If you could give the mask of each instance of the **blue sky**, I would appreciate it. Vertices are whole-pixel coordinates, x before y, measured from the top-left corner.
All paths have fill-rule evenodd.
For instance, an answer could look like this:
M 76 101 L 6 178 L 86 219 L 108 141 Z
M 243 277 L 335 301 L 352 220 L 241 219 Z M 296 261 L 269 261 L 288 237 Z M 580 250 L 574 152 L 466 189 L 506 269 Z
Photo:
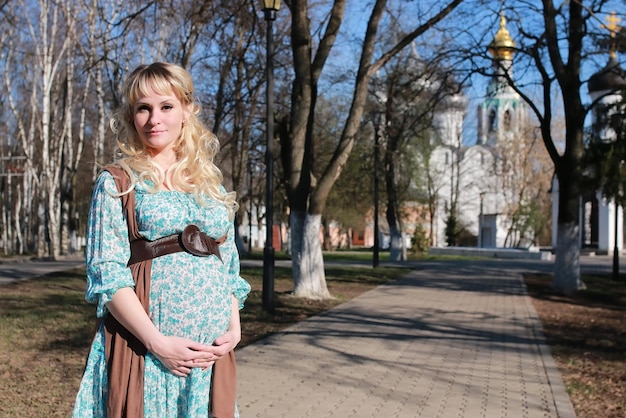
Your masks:
M 471 45 L 484 51 L 499 27 L 499 13 L 503 1 L 467 0 L 434 30 L 421 37 L 420 54 L 427 58 L 429 46 L 435 48 L 441 42 L 449 46 L 462 45 Z M 356 71 L 360 42 L 363 36 L 373 1 L 366 0 L 348 2 L 344 24 L 331 59 L 325 72 L 329 75 L 346 74 Z M 398 18 L 394 23 L 397 27 L 409 31 L 433 14 L 443 2 L 439 1 L 390 0 L 387 5 L 396 9 Z M 540 5 L 540 1 L 530 1 L 519 0 L 505 2 L 505 11 L 508 21 L 507 27 L 513 37 L 520 46 L 520 37 L 516 27 L 520 21 L 525 29 L 532 32 L 534 24 L 540 27 L 541 14 L 533 12 L 532 8 Z M 476 75 L 471 78 L 472 85 L 465 91 L 470 103 L 466 120 L 466 143 L 473 143 L 476 139 L 476 107 L 484 99 L 488 78 Z M 626 25 L 626 6 L 623 0 L 609 1 L 605 9 L 606 13 L 597 15 L 591 22 L 590 30 L 597 32 L 608 31 L 603 27 L 610 12 L 615 11 L 622 20 L 622 25 Z M 586 79 L 605 65 L 608 60 L 608 52 L 601 52 L 586 59 L 583 63 L 582 78 Z M 537 79 L 536 73 L 519 63 L 514 69 L 514 74 L 521 85 Z M 586 84 L 581 91 L 583 101 L 588 102 Z M 529 95 L 539 97 L 539 90 L 527 89 Z M 338 86 L 332 85 L 333 89 Z

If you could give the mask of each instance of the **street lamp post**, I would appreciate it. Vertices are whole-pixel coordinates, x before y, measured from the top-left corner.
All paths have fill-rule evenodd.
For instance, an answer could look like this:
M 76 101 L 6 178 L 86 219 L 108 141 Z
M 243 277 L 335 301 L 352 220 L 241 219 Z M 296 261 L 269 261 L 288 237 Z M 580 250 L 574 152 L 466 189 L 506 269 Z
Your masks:
M 263 256 L 263 280 L 262 299 L 263 309 L 268 312 L 273 312 L 274 308 L 274 259 L 273 236 L 273 157 L 272 146 L 274 134 L 274 98 L 273 93 L 274 89 L 273 68 L 273 22 L 276 18 L 276 14 L 280 7 L 280 0 L 262 0 L 261 5 L 267 25 L 266 30 L 266 37 L 267 41 L 266 52 L 266 149 L 265 157 L 266 167 L 266 200 L 265 204 L 266 208 L 265 214 L 266 224 L 266 237 Z
M 478 229 L 478 247 L 481 248 L 484 246 L 482 231 L 483 221 L 483 208 L 484 196 L 484 192 L 480 192 L 479 196 L 480 196 L 479 218 Z
M 379 143 L 381 116 L 377 111 L 374 116 L 375 133 L 374 138 L 375 142 L 374 149 L 374 233 L 373 256 L 373 268 L 379 267 L 379 249 L 380 245 L 379 238 L 379 201 L 378 178 Z
M 613 258 L 612 279 L 616 281 L 619 280 L 619 249 L 618 240 L 619 236 L 618 233 L 619 211 L 620 207 L 616 198 L 614 201 L 614 211 L 615 209 L 614 218 L 614 241 Z
M 248 249 L 249 255 L 252 251 L 252 194 L 252 163 L 249 159 L 248 163 L 249 177 L 249 184 L 248 193 L 249 197 L 248 214 L 248 225 L 249 229 L 248 234 Z

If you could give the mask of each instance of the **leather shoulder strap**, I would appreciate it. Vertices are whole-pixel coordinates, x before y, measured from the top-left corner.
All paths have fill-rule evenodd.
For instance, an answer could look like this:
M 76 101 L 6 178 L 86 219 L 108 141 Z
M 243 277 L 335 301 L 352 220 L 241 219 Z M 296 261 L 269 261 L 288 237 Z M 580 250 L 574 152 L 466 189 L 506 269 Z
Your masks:
M 135 212 L 135 191 L 134 189 L 127 193 L 121 196 L 122 208 L 128 225 L 129 241 L 134 241 L 138 239 L 142 239 L 137 226 Z M 120 167 L 114 164 L 110 164 L 105 167 L 105 170 L 109 172 L 114 178 L 119 193 L 126 191 L 130 185 L 130 180 L 126 172 Z
M 117 418 L 130 418 L 143 417 L 143 384 L 145 347 L 111 315 L 106 315 L 104 321 L 105 343 L 105 353 L 107 361 L 108 393 L 106 417 Z M 135 285 L 135 292 L 145 311 L 149 313 L 149 297 L 152 259 L 130 266 Z M 127 221 L 130 241 L 136 240 L 139 236 L 135 213 L 135 189 L 121 196 L 123 212 Z M 131 183 L 125 171 L 116 165 L 109 165 L 104 168 L 114 177 L 118 191 L 125 192 Z

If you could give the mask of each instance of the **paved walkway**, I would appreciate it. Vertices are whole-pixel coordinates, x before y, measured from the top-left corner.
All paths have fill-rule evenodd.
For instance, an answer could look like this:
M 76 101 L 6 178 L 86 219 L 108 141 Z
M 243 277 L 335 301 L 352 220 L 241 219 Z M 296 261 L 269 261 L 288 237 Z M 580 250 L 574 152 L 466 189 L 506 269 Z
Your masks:
M 444 268 L 425 265 L 396 283 L 382 286 L 328 312 L 300 323 L 265 340 L 238 350 L 239 407 L 242 418 L 317 417 L 436 418 L 575 417 L 572 406 L 552 357 L 544 343 L 539 320 L 519 276 L 492 263 L 486 265 L 474 264 L 448 264 Z
M 0 285 L 9 284 L 17 281 L 31 278 L 55 272 L 65 271 L 86 266 L 83 255 L 76 255 L 74 256 L 67 256 L 55 261 L 35 260 L 30 257 L 15 257 L 0 260 Z

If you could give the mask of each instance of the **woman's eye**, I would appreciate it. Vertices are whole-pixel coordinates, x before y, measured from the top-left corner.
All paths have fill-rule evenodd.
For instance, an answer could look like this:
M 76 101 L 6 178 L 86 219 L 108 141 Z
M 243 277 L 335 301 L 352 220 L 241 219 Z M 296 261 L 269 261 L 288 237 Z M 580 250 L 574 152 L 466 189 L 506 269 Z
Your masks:
M 141 105 L 137 107 L 137 112 L 150 111 L 149 106 L 145 105 Z
M 162 109 L 165 110 L 170 110 L 174 107 L 172 105 L 168 104 L 164 105 L 163 105 Z

